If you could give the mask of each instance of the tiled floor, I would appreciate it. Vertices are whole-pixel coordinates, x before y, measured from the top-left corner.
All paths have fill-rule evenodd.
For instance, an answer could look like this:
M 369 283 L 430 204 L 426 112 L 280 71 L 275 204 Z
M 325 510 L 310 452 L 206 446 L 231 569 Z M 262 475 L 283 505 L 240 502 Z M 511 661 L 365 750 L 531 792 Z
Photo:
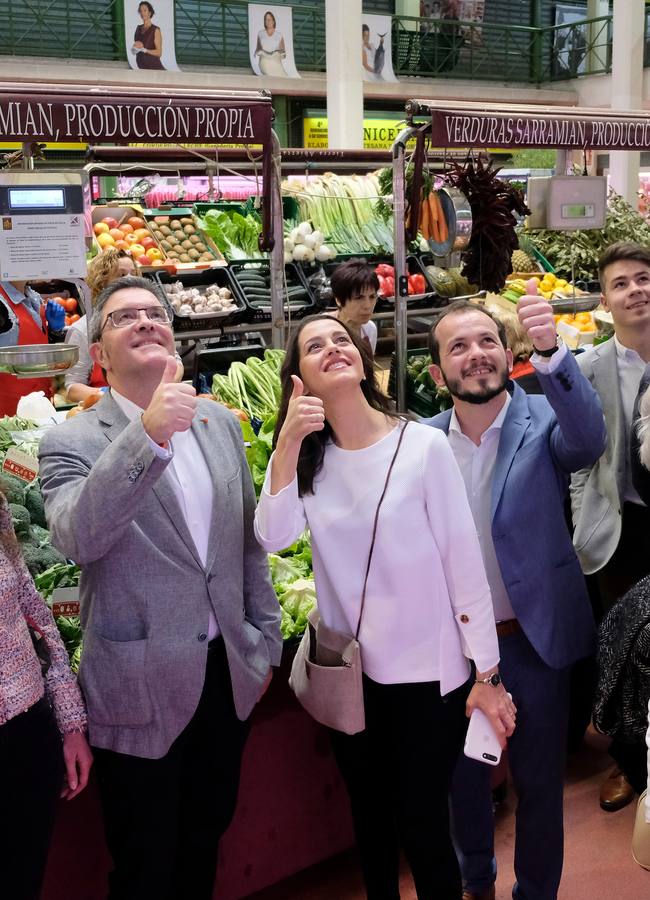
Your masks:
M 611 763 L 596 738 L 590 737 L 587 744 L 570 759 L 565 794 L 566 835 L 564 876 L 558 900 L 642 900 L 650 897 L 650 873 L 637 866 L 631 858 L 630 846 L 636 803 L 616 813 L 603 813 L 598 804 L 599 786 Z M 362 900 L 364 893 L 355 853 L 349 852 L 306 871 L 278 885 L 252 896 L 256 900 Z M 496 900 L 510 900 L 513 881 L 514 809 L 515 797 L 512 791 L 498 813 L 497 828 L 497 855 L 499 866 Z M 409 874 L 405 869 L 402 877 L 401 900 L 417 900 Z

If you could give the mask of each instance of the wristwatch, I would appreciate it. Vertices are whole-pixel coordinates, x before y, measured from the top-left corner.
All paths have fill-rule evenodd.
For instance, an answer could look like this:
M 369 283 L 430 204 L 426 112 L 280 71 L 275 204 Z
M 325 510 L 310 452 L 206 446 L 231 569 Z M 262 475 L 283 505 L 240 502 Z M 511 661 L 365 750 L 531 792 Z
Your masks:
M 477 679 L 475 683 L 480 684 L 484 684 L 496 687 L 502 683 L 501 677 L 499 673 L 494 673 L 484 679 Z
M 554 355 L 560 347 L 560 343 L 556 341 L 556 345 L 552 348 L 544 350 L 537 349 L 536 347 L 533 347 L 535 354 L 541 357 L 548 358 Z

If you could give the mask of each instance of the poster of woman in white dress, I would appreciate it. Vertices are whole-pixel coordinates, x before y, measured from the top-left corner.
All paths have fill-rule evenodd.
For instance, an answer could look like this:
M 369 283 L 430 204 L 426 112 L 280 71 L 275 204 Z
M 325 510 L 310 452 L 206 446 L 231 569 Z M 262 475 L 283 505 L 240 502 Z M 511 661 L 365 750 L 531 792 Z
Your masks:
M 391 37 L 392 24 L 391 17 L 386 16 L 368 15 L 364 13 L 362 17 L 362 40 L 361 44 L 363 75 L 365 81 L 398 81 L 393 71 Z
M 251 66 L 256 75 L 270 77 L 282 77 L 299 78 L 294 59 L 292 13 L 291 7 L 248 4 L 249 32 L 249 49 Z

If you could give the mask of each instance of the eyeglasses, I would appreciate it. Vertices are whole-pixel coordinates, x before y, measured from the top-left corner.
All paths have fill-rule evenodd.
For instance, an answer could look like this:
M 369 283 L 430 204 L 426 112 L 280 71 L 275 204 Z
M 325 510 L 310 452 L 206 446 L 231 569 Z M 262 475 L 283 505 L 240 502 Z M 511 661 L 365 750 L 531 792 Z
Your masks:
M 170 325 L 172 320 L 166 308 L 160 305 L 137 308 L 124 308 L 112 311 L 108 315 L 102 327 L 102 333 L 110 319 L 114 328 L 123 328 L 140 320 L 140 314 L 144 312 L 148 320 L 155 324 Z

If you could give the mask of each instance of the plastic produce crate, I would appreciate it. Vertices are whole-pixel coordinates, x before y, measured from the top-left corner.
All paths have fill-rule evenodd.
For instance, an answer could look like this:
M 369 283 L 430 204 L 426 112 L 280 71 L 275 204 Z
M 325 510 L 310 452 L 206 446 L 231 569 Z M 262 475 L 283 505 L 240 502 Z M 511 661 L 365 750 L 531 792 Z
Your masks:
M 270 296 L 270 261 L 266 260 L 232 261 L 228 270 L 246 304 L 246 322 L 270 322 L 272 318 L 272 310 Z M 299 319 L 318 311 L 312 294 L 301 270 L 295 263 L 287 263 L 285 267 L 286 290 L 296 295 L 290 306 L 290 316 L 294 319 Z M 289 314 L 287 306 L 287 297 L 285 292 L 284 299 L 285 316 Z M 256 297 L 256 287 L 259 293 Z M 263 296 L 268 294 L 268 300 Z
M 445 407 L 436 393 L 431 393 L 425 386 L 417 384 L 407 373 L 406 378 L 406 402 L 408 410 L 422 417 L 431 417 L 442 411 Z M 392 352 L 388 386 L 388 395 L 395 399 L 397 395 L 396 372 L 396 353 Z M 415 357 L 428 355 L 428 351 L 424 348 L 408 348 L 407 353 L 407 361 Z
M 231 277 L 227 268 L 220 267 L 195 270 L 179 271 L 177 275 L 172 275 L 164 269 L 158 269 L 155 273 L 155 280 L 164 287 L 180 280 L 185 288 L 196 288 L 201 289 L 213 284 L 229 289 L 237 309 L 229 312 L 199 313 L 187 316 L 180 316 L 175 313 L 173 327 L 175 333 L 206 330 L 238 324 L 246 319 L 246 305 L 238 286 Z

